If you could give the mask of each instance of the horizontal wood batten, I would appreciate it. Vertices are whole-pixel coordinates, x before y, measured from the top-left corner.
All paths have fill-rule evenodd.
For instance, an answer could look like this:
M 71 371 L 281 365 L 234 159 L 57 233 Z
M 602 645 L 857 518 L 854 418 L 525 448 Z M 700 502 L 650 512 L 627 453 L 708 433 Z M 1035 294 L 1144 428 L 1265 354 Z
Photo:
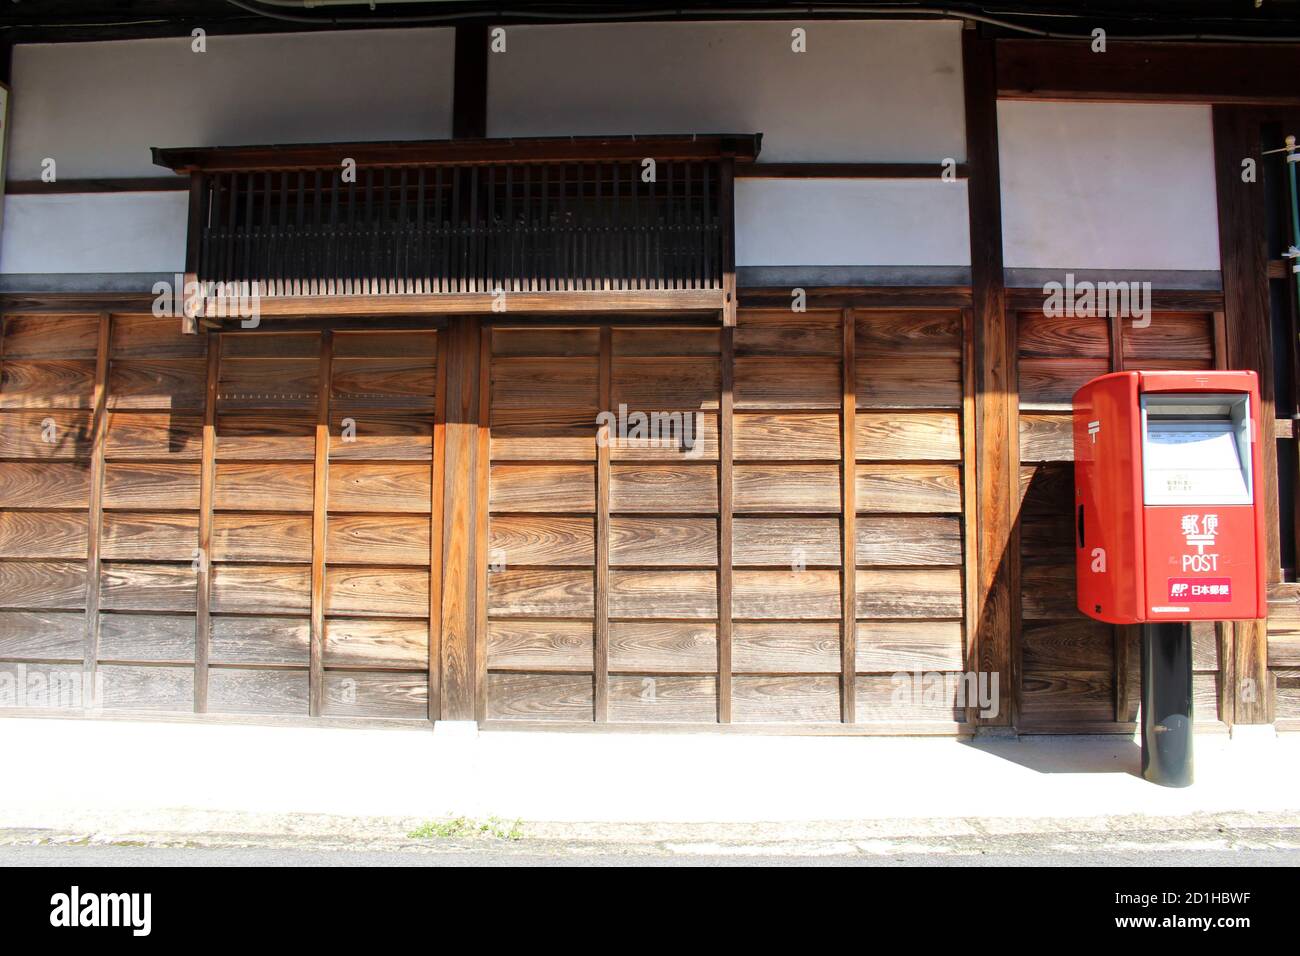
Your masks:
M 494 306 L 499 300 L 490 293 L 467 293 L 463 294 L 342 296 L 296 296 L 270 297 L 260 300 L 261 316 L 284 317 L 330 315 L 347 315 L 401 318 L 415 312 L 430 314 L 494 313 Z M 666 290 L 627 292 L 509 293 L 505 300 L 510 313 L 605 313 L 623 311 L 649 311 L 706 313 L 720 310 L 724 303 L 722 290 Z M 220 318 L 222 311 L 232 314 L 234 305 L 223 306 L 215 300 L 206 300 L 205 318 Z M 239 319 L 227 319 L 232 330 L 239 329 Z
M 39 180 L 13 180 L 5 183 L 5 192 L 10 195 L 153 192 L 186 191 L 189 187 L 188 181 L 180 176 L 162 177 L 70 179 L 47 182 Z

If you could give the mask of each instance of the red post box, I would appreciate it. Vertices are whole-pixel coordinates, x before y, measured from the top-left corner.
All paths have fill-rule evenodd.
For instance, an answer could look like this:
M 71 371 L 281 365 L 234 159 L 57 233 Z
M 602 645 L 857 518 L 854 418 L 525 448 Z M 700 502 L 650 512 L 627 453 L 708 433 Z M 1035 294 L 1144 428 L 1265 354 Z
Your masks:
M 1266 545 L 1257 375 L 1248 371 L 1131 371 L 1099 376 L 1075 392 L 1073 403 L 1077 604 L 1082 613 L 1104 622 L 1142 625 L 1141 682 L 1142 773 L 1149 780 L 1174 787 L 1192 783 L 1192 652 L 1190 622 L 1265 618 Z
M 1265 568 L 1266 560 L 1261 453 L 1257 439 L 1259 398 L 1256 374 L 1248 371 L 1134 371 L 1103 375 L 1087 383 L 1074 395 L 1075 517 L 1078 607 L 1085 615 L 1117 625 L 1153 622 L 1255 619 L 1266 616 Z

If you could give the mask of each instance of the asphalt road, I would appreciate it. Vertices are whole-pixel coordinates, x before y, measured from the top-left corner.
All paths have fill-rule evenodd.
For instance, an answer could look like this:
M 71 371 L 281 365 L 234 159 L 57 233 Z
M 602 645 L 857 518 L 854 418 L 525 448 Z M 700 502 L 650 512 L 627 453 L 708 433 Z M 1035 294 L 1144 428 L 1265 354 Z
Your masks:
M 718 854 L 680 853 L 631 849 L 585 849 L 557 845 L 538 850 L 517 846 L 485 846 L 481 848 L 413 848 L 362 851 L 292 847 L 150 847 L 106 845 L 0 845 L 0 868 L 13 867 L 155 866 L 176 867 L 266 866 L 273 867 L 366 866 L 397 867 L 526 866 L 530 867 L 575 866 L 607 867 L 628 866 L 684 867 L 919 866 L 946 867 L 995 866 L 1106 866 L 1207 867 L 1300 866 L 1300 848 L 1179 849 L 1138 848 L 1079 851 L 1039 847 L 976 852 L 935 851 L 882 854 L 869 852 L 752 854 L 745 852 Z

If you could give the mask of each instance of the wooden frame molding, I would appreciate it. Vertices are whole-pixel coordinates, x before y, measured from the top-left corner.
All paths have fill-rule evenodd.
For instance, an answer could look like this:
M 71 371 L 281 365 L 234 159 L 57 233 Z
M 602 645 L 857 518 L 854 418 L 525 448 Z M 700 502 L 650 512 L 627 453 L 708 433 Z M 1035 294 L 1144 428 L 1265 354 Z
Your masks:
M 849 725 L 856 722 L 857 630 L 856 541 L 856 468 L 857 464 L 856 443 L 857 368 L 856 361 L 856 317 L 853 309 L 842 309 L 841 401 L 841 605 L 841 720 Z
M 103 490 L 105 466 L 105 451 L 108 427 L 107 404 L 109 361 L 112 316 L 107 312 L 100 312 L 98 326 L 95 375 L 92 397 L 92 439 L 88 515 L 85 614 L 85 645 L 82 700 L 83 707 L 92 708 L 101 705 L 97 691 L 98 656 L 100 632 L 100 551 L 103 517 Z

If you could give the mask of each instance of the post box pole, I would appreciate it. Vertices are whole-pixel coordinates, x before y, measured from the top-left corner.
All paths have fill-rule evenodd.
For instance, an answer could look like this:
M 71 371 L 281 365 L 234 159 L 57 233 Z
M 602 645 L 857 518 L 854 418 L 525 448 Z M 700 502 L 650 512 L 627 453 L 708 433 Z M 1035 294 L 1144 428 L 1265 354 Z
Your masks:
M 1185 787 L 1193 782 L 1192 640 L 1190 623 L 1171 623 L 1142 624 L 1141 694 L 1142 774 L 1148 781 L 1169 787 Z

